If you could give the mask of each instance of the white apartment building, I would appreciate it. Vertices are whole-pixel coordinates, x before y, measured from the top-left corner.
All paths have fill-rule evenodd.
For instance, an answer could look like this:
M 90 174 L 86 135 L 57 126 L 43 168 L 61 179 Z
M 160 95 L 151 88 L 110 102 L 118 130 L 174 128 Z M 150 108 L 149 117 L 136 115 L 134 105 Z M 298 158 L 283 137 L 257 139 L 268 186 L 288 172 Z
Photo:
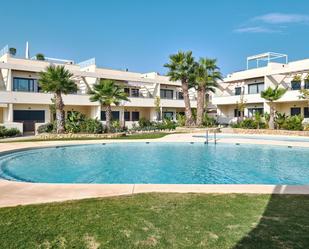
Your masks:
M 285 88 L 288 90 L 283 97 L 274 103 L 276 111 L 290 115 L 296 115 L 300 114 L 309 119 L 308 104 L 306 100 L 300 99 L 299 89 L 309 89 L 308 72 L 309 74 L 309 59 L 306 59 L 290 62 L 289 63 L 287 55 L 269 52 L 263 54 L 247 57 L 247 70 L 236 72 L 229 75 L 220 83 L 220 87 L 212 99 L 212 103 L 217 106 L 218 121 L 222 124 L 229 124 L 236 121 L 240 113 L 236 109 L 242 95 L 245 104 L 244 117 L 252 117 L 256 111 L 270 113 L 270 108 L 269 103 L 260 97 L 260 92 L 269 87 L 273 88 L 277 86 Z M 293 82 L 293 78 L 297 75 L 301 77 L 301 83 Z M 251 62 L 256 63 L 254 68 L 249 68 Z
M 70 111 L 78 111 L 92 118 L 97 118 L 103 122 L 105 118 L 105 112 L 99 103 L 91 102 L 87 93 L 87 87 L 90 87 L 101 79 L 111 79 L 115 80 L 124 86 L 130 100 L 129 102 L 123 102 L 118 106 L 112 106 L 112 115 L 114 120 L 118 120 L 125 123 L 128 128 L 142 117 L 152 121 L 157 119 L 157 115 L 155 109 L 155 97 L 159 96 L 161 100 L 160 105 L 162 117 L 176 119 L 176 113 L 184 113 L 184 102 L 182 96 L 181 83 L 170 81 L 168 77 L 159 75 L 158 73 L 139 73 L 101 68 L 96 65 L 94 58 L 80 63 L 68 60 L 62 60 L 51 58 L 46 58 L 42 61 L 27 57 L 27 52 L 25 58 L 19 58 L 10 54 L 8 45 L 0 51 L 0 124 L 9 127 L 15 127 L 24 132 L 35 132 L 38 126 L 51 121 L 50 105 L 53 94 L 42 92 L 38 84 L 38 73 L 45 70 L 46 67 L 52 63 L 56 65 L 60 64 L 74 74 L 73 78 L 80 89 L 76 94 L 63 95 L 66 113 Z M 190 95 L 192 108 L 196 108 L 196 95 L 194 90 L 190 90 Z

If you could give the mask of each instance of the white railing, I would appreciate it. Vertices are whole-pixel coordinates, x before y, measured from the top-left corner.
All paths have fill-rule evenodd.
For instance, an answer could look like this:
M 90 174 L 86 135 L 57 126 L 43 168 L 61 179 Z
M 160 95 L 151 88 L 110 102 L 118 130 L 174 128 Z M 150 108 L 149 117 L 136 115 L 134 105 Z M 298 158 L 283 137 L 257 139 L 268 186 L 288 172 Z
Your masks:
M 86 60 L 79 63 L 77 64 L 82 68 L 87 67 L 93 65 L 97 64 L 96 63 L 95 58 L 91 58 L 91 59 Z
M 67 64 L 74 64 L 74 61 L 72 60 L 61 59 L 55 58 L 45 57 L 45 61 L 51 62 L 52 63 Z
M 9 52 L 9 50 L 8 45 L 4 46 L 0 51 L 0 57 L 1 57 Z

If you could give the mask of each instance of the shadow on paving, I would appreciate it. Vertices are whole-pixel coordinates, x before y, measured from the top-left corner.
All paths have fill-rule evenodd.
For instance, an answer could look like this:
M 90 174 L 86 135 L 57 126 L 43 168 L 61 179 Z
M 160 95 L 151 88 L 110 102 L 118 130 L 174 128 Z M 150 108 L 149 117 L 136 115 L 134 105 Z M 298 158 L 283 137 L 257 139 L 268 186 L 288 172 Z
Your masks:
M 309 248 L 309 196 L 299 195 L 293 195 L 285 194 L 287 195 L 272 194 L 269 200 L 268 204 L 257 225 L 244 237 L 238 242 L 234 249 L 255 248 L 261 249 L 284 248 L 288 249 L 293 248 Z M 289 187 L 276 186 L 274 193 L 280 192 L 284 194 Z

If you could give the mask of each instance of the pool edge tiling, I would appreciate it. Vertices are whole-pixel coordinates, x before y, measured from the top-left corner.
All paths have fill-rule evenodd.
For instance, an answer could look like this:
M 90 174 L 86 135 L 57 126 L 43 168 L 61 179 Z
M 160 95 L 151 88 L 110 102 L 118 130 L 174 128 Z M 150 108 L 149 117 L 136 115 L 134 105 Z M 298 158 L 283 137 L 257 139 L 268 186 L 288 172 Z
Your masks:
M 155 192 L 197 193 L 210 193 L 223 194 L 232 193 L 255 194 L 309 194 L 309 185 L 303 185 L 299 186 L 291 185 L 287 186 L 285 185 L 227 184 L 134 184 L 51 184 L 33 183 L 17 182 L 4 180 L 0 180 L 0 207 L 54 202 L 80 199 L 124 195 L 128 195 L 140 193 Z M 105 143 L 124 142 L 130 141 L 109 140 L 101 141 L 59 141 L 19 143 L 0 144 L 0 152 L 29 148 L 34 148 L 52 146 L 80 144 L 89 144 L 107 142 Z M 204 138 L 195 138 L 192 136 L 198 134 L 174 134 L 163 138 L 154 140 L 138 140 L 129 142 L 195 142 L 204 142 Z M 252 140 L 240 141 L 236 139 L 222 139 L 218 142 L 237 143 L 242 143 L 279 145 L 290 146 L 309 147 L 309 142 L 292 142 Z

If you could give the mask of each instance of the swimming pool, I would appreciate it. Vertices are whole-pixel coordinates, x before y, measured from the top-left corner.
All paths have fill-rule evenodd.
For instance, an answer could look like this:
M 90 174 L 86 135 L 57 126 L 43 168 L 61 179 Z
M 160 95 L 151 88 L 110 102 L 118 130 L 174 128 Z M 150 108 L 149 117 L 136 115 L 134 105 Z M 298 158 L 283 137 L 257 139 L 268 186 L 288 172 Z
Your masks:
M 114 143 L 43 148 L 20 151 L 7 154 L 0 156 L 0 177 L 9 180 L 32 182 L 51 183 L 140 183 L 167 184 L 277 184 L 302 185 L 309 184 L 309 148 L 290 148 L 281 146 L 220 144 L 215 145 L 211 144 L 207 145 L 200 143 L 141 143 Z

